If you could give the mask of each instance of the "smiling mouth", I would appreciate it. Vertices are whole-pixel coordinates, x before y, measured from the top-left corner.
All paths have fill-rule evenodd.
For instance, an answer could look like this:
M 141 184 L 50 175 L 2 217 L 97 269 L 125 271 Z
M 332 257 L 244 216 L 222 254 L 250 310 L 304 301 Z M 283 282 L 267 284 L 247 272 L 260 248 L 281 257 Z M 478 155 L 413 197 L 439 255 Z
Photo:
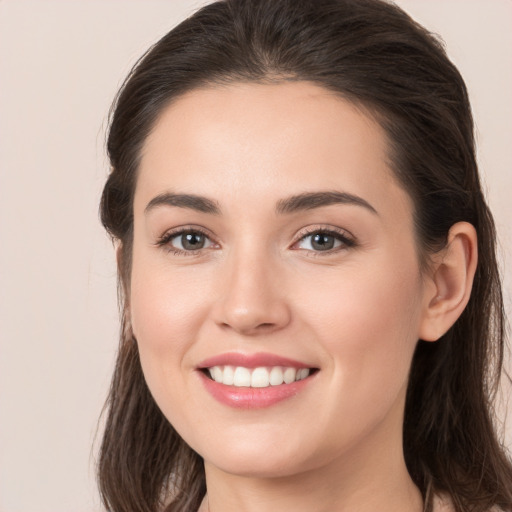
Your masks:
M 203 371 L 212 381 L 229 386 L 252 388 L 265 388 L 290 384 L 305 379 L 317 371 L 315 368 L 297 368 L 280 366 L 248 368 L 241 366 L 221 365 L 223 366 L 215 366 L 203 369 Z

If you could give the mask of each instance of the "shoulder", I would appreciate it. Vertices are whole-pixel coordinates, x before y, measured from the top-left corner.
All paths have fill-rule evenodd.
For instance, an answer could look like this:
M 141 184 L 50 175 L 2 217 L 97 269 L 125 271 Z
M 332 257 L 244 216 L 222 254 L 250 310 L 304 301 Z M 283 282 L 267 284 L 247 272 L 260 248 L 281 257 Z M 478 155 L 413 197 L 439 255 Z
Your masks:
M 433 502 L 432 512 L 454 512 L 454 509 L 452 501 L 450 497 L 446 495 L 438 495 L 434 495 Z
M 451 499 L 448 495 L 441 494 L 443 495 L 435 495 L 433 499 L 433 505 L 432 512 L 456 512 Z M 487 512 L 504 512 L 498 507 L 493 507 Z

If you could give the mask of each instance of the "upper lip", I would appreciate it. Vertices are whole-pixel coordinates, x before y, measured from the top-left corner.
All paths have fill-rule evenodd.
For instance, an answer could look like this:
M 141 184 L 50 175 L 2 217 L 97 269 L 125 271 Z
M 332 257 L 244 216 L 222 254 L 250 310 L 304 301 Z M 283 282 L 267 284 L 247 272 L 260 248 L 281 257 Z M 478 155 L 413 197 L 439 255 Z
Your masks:
M 216 366 L 238 366 L 248 368 L 267 367 L 280 366 L 284 367 L 303 368 L 314 368 L 311 365 L 292 359 L 269 353 L 260 353 L 248 354 L 233 352 L 216 355 L 205 360 L 198 364 L 198 369 L 204 369 Z

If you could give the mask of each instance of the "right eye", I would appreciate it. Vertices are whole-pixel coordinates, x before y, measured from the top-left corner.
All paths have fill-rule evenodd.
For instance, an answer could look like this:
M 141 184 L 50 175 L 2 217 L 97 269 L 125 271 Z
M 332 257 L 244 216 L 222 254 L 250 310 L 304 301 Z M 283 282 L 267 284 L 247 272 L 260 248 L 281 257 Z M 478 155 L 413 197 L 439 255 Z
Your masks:
M 199 251 L 213 246 L 214 244 L 206 234 L 198 230 L 186 229 L 184 230 L 176 231 L 166 234 L 159 240 L 158 245 L 166 247 L 170 251 L 176 254 L 185 255 L 195 254 Z
M 211 241 L 202 233 L 195 231 L 185 232 L 175 236 L 170 240 L 171 245 L 181 250 L 190 251 L 202 249 L 211 245 Z

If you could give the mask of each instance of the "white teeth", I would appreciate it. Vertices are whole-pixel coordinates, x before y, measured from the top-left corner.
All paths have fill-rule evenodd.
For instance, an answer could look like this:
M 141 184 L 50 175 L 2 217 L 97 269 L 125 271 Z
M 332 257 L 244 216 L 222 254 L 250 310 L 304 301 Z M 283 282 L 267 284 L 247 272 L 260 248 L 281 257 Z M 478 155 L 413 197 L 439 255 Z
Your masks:
M 253 370 L 251 378 L 251 387 L 256 387 L 260 388 L 269 386 L 269 373 L 267 369 L 263 367 L 261 367 Z
M 226 385 L 233 385 L 234 381 L 234 374 L 235 370 L 233 366 L 225 366 L 224 368 L 222 380 L 221 382 Z
M 270 372 L 269 381 L 272 386 L 281 385 L 284 381 L 283 376 L 283 372 L 281 367 L 273 367 Z
M 310 369 L 306 368 L 297 369 L 290 367 L 259 367 L 252 370 L 244 367 L 222 366 L 215 366 L 208 369 L 210 375 L 213 380 L 219 383 L 227 385 L 232 385 L 236 387 L 244 387 L 263 388 L 271 386 L 276 386 L 284 384 L 288 384 L 307 378 L 310 373 Z
M 251 387 L 251 371 L 244 367 L 236 367 L 234 372 L 233 385 L 237 387 Z
M 304 379 L 309 376 L 310 370 L 307 368 L 302 368 L 297 371 L 296 379 L 297 381 L 300 380 Z
M 217 366 L 213 368 L 213 379 L 217 381 L 223 379 L 223 373 L 221 368 Z
M 294 368 L 286 368 L 283 375 L 285 384 L 289 384 L 295 381 L 296 373 L 296 369 Z

